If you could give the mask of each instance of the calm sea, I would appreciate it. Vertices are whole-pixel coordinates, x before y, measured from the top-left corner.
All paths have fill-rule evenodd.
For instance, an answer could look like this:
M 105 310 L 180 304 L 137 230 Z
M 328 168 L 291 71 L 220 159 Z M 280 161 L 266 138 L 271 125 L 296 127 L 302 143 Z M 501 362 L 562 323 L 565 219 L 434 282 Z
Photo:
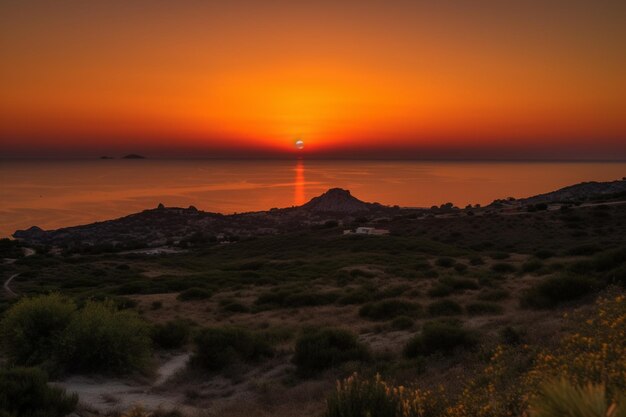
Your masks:
M 353 195 L 365 201 L 401 206 L 424 207 L 449 202 L 462 206 L 479 203 L 486 204 L 497 198 L 531 196 L 583 181 L 605 181 L 619 179 L 626 175 L 626 163 L 425 162 L 421 161 L 322 161 L 316 160 L 268 161 L 196 160 L 148 160 L 74 160 L 38 161 L 8 160 L 0 161 L 0 236 L 8 236 L 16 230 L 36 225 L 45 229 L 81 224 L 114 218 L 163 204 L 167 206 L 194 206 L 202 210 L 226 213 L 264 210 L 301 204 L 332 187 L 348 188 Z

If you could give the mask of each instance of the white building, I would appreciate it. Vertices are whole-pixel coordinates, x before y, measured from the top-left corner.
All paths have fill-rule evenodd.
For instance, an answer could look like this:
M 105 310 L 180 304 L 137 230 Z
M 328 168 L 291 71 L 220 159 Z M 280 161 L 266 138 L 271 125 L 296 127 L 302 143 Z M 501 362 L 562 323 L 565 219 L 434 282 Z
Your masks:
M 383 229 L 377 229 L 373 227 L 358 227 L 354 233 L 352 230 L 344 230 L 344 235 L 356 233 L 356 234 L 369 235 L 384 235 L 389 234 L 389 230 Z

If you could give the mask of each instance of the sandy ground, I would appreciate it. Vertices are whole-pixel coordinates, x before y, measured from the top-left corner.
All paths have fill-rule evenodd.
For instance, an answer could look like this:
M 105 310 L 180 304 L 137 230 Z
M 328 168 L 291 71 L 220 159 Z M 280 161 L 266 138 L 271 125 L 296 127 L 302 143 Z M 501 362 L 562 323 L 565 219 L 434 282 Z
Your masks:
M 89 409 L 100 412 L 110 412 L 118 410 L 125 410 L 137 405 L 150 409 L 178 409 L 182 411 L 198 411 L 184 405 L 184 395 L 175 393 L 165 392 L 157 389 L 178 372 L 185 368 L 190 357 L 190 353 L 181 353 L 172 357 L 161 365 L 157 371 L 157 378 L 153 384 L 148 384 L 137 381 L 133 381 L 114 379 L 107 379 L 96 377 L 75 376 L 52 384 L 65 388 L 69 392 L 73 392 L 79 394 L 80 402 Z

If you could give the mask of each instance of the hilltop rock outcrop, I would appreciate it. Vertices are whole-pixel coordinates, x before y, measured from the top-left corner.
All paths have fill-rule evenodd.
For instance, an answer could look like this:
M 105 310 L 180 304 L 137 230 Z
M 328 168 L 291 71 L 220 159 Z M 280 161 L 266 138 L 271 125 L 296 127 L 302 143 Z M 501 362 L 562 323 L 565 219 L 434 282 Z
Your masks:
M 300 207 L 300 209 L 312 212 L 356 213 L 367 212 L 384 206 L 376 203 L 367 203 L 360 200 L 351 195 L 350 191 L 339 188 L 332 188 L 323 194 L 310 200 L 309 202 Z

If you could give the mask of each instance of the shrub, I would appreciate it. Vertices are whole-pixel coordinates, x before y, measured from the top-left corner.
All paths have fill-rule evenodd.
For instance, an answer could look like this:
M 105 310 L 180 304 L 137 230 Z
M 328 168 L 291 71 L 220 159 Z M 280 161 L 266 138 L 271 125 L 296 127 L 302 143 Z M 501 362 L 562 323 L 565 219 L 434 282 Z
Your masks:
M 448 268 L 452 267 L 455 264 L 455 260 L 453 258 L 445 257 L 441 257 L 443 258 L 438 258 L 435 262 L 436 265 L 441 267 Z
M 577 275 L 562 275 L 544 279 L 528 289 L 522 294 L 521 303 L 523 307 L 540 308 L 549 308 L 554 307 L 561 303 L 577 299 L 585 296 L 593 292 L 599 287 L 599 283 L 595 279 Z
M 299 291 L 295 292 L 287 290 L 279 290 L 277 291 L 273 291 L 262 294 L 255 300 L 255 304 L 265 308 L 272 307 L 280 307 L 285 308 L 327 305 L 337 301 L 339 295 L 334 292 L 303 292 Z
M 3 349 L 10 361 L 18 365 L 39 365 L 46 362 L 51 365 L 57 355 L 62 335 L 69 323 L 76 307 L 71 300 L 58 294 L 47 295 L 21 299 L 7 311 L 0 325 L 1 342 Z
M 465 273 L 467 271 L 468 267 L 468 266 L 462 263 L 456 263 L 454 266 L 455 271 L 456 271 L 461 274 Z
M 245 313 L 251 310 L 245 305 L 237 301 L 233 300 L 220 300 L 220 307 L 221 311 L 225 312 L 234 313 Z
M 483 315 L 488 315 L 503 314 L 503 307 L 497 304 L 488 302 L 474 302 L 476 303 L 471 303 L 466 306 L 466 311 L 470 316 Z
M 395 387 L 388 384 L 377 375 L 374 379 L 363 379 L 356 374 L 338 383 L 336 390 L 326 402 L 327 406 L 324 417 L 434 417 L 447 415 L 445 412 L 448 406 L 448 402 L 442 393 L 410 387 Z
M 339 383 L 335 392 L 327 401 L 326 406 L 325 417 L 365 417 L 369 416 L 384 417 L 397 417 L 400 403 L 400 399 L 393 395 L 389 395 L 393 392 L 379 377 L 373 380 L 361 379 L 356 375 L 353 376 Z
M 451 287 L 440 282 L 431 287 L 428 291 L 428 295 L 431 297 L 444 297 L 449 295 L 453 293 L 454 291 L 455 290 Z
M 297 293 L 291 294 L 284 299 L 283 304 L 284 307 L 297 307 L 312 306 L 327 305 L 335 302 L 338 298 L 338 294 L 331 292 L 321 293 L 323 292 L 303 292 L 301 293 Z
M 432 316 L 446 316 L 457 315 L 462 314 L 462 308 L 460 304 L 452 300 L 445 299 L 431 303 L 428 307 L 428 313 Z
M 372 292 L 374 291 L 370 291 L 363 289 L 358 289 L 360 290 L 355 290 L 348 293 L 340 297 L 337 301 L 338 304 L 343 305 L 363 304 L 364 303 L 372 300 Z
M 503 344 L 508 345 L 517 345 L 521 343 L 523 338 L 521 333 L 517 330 L 510 326 L 507 326 L 499 332 L 499 336 Z
M 180 293 L 177 297 L 178 300 L 183 301 L 202 300 L 210 298 L 212 294 L 211 291 L 204 288 L 192 287 Z
M 63 417 L 73 412 L 78 402 L 78 398 L 76 394 L 68 395 L 64 389 L 47 385 L 48 377 L 44 372 L 36 368 L 11 368 L 9 369 L 0 369 L 0 415 L 20 417 Z
M 592 255 L 600 251 L 601 249 L 598 245 L 594 244 L 588 244 L 579 246 L 571 248 L 567 252 L 567 254 L 571 256 L 581 256 Z
M 399 330 L 406 330 L 412 328 L 414 324 L 414 319 L 410 317 L 406 316 L 399 316 L 394 319 L 390 324 L 392 329 Z
M 265 357 L 269 357 L 273 355 L 273 351 L 270 345 L 258 335 L 247 330 L 239 328 L 227 327 L 221 328 L 205 328 L 195 337 L 196 351 L 192 358 L 191 363 L 208 370 L 215 371 L 223 369 L 235 363 L 240 362 L 244 363 L 255 362 Z
M 491 266 L 491 270 L 495 272 L 502 273 L 511 273 L 516 271 L 516 269 L 514 265 L 506 263 L 496 263 Z
M 615 399 L 626 393 L 626 338 L 626 297 L 623 292 L 599 298 L 591 312 L 583 310 L 573 312 L 568 320 L 574 327 L 573 331 L 563 337 L 558 345 L 547 350 L 537 358 L 532 374 L 544 380 L 548 377 L 559 378 L 565 378 L 580 386 L 591 384 L 603 384 L 607 391 L 607 397 Z
M 510 294 L 507 290 L 503 289 L 494 289 L 492 290 L 481 291 L 477 298 L 482 301 L 499 301 L 508 298 Z
M 162 301 L 153 301 L 151 304 L 151 309 L 154 310 L 162 309 L 163 305 Z
M 468 258 L 471 265 L 476 266 L 482 265 L 485 263 L 482 257 L 477 255 L 475 255 Z
M 549 250 L 544 250 L 546 249 L 542 250 L 538 250 L 534 255 L 538 258 L 541 259 L 545 259 L 544 260 L 555 256 L 555 253 Z
M 125 373 L 131 370 L 143 370 L 147 364 L 151 353 L 151 342 L 149 336 L 150 329 L 146 323 L 140 319 L 136 312 L 125 310 L 119 312 L 111 302 L 88 302 L 85 307 L 74 315 L 64 333 L 62 343 L 62 356 L 67 368 L 71 370 L 89 372 L 102 372 Z
M 359 316 L 374 320 L 388 320 L 402 315 L 409 316 L 417 316 L 421 311 L 421 306 L 417 303 L 405 301 L 397 299 L 389 299 L 381 301 L 366 304 L 361 307 L 359 311 Z
M 590 384 L 585 386 L 577 386 L 573 384 L 565 379 L 544 383 L 538 395 L 530 403 L 531 417 L 550 417 L 557 416 L 580 417 L 598 416 L 617 417 L 626 415 L 626 398 L 622 398 L 613 402 L 607 400 L 607 395 L 605 387 L 601 385 Z
M 543 263 L 541 261 L 537 260 L 529 260 L 523 264 L 521 268 L 523 273 L 528 273 L 535 272 L 539 270 L 543 267 Z
M 175 320 L 153 326 L 152 331 L 152 340 L 156 346 L 166 349 L 172 349 L 179 348 L 185 344 L 189 340 L 190 332 L 190 326 L 188 322 L 181 320 Z
M 471 348 L 477 344 L 477 338 L 475 333 L 465 329 L 458 322 L 444 321 L 425 322 L 421 334 L 417 335 L 410 339 L 405 347 L 404 352 L 405 356 L 409 358 L 436 353 L 451 354 L 456 348 Z
M 505 252 L 495 252 L 490 254 L 490 257 L 495 260 L 499 260 L 508 259 L 510 256 L 510 254 Z
M 606 273 L 606 279 L 607 283 L 621 285 L 622 287 L 626 287 L 626 266 L 622 266 Z
M 601 272 L 607 271 L 620 266 L 626 264 L 626 247 L 622 247 L 620 248 L 600 253 L 593 258 L 593 266 L 594 270 Z
M 308 375 L 316 373 L 322 370 L 327 369 L 348 361 L 361 361 L 369 359 L 369 352 L 365 345 L 358 342 L 356 336 L 350 332 L 343 329 L 325 328 L 310 331 L 306 331 L 296 340 L 295 354 L 293 360 L 297 367 L 298 371 L 301 375 Z
M 460 291 L 470 289 L 478 289 L 479 287 L 478 283 L 475 280 L 467 278 L 459 278 L 447 277 L 440 280 L 443 284 L 448 286 L 452 288 L 452 289 L 456 291 Z

